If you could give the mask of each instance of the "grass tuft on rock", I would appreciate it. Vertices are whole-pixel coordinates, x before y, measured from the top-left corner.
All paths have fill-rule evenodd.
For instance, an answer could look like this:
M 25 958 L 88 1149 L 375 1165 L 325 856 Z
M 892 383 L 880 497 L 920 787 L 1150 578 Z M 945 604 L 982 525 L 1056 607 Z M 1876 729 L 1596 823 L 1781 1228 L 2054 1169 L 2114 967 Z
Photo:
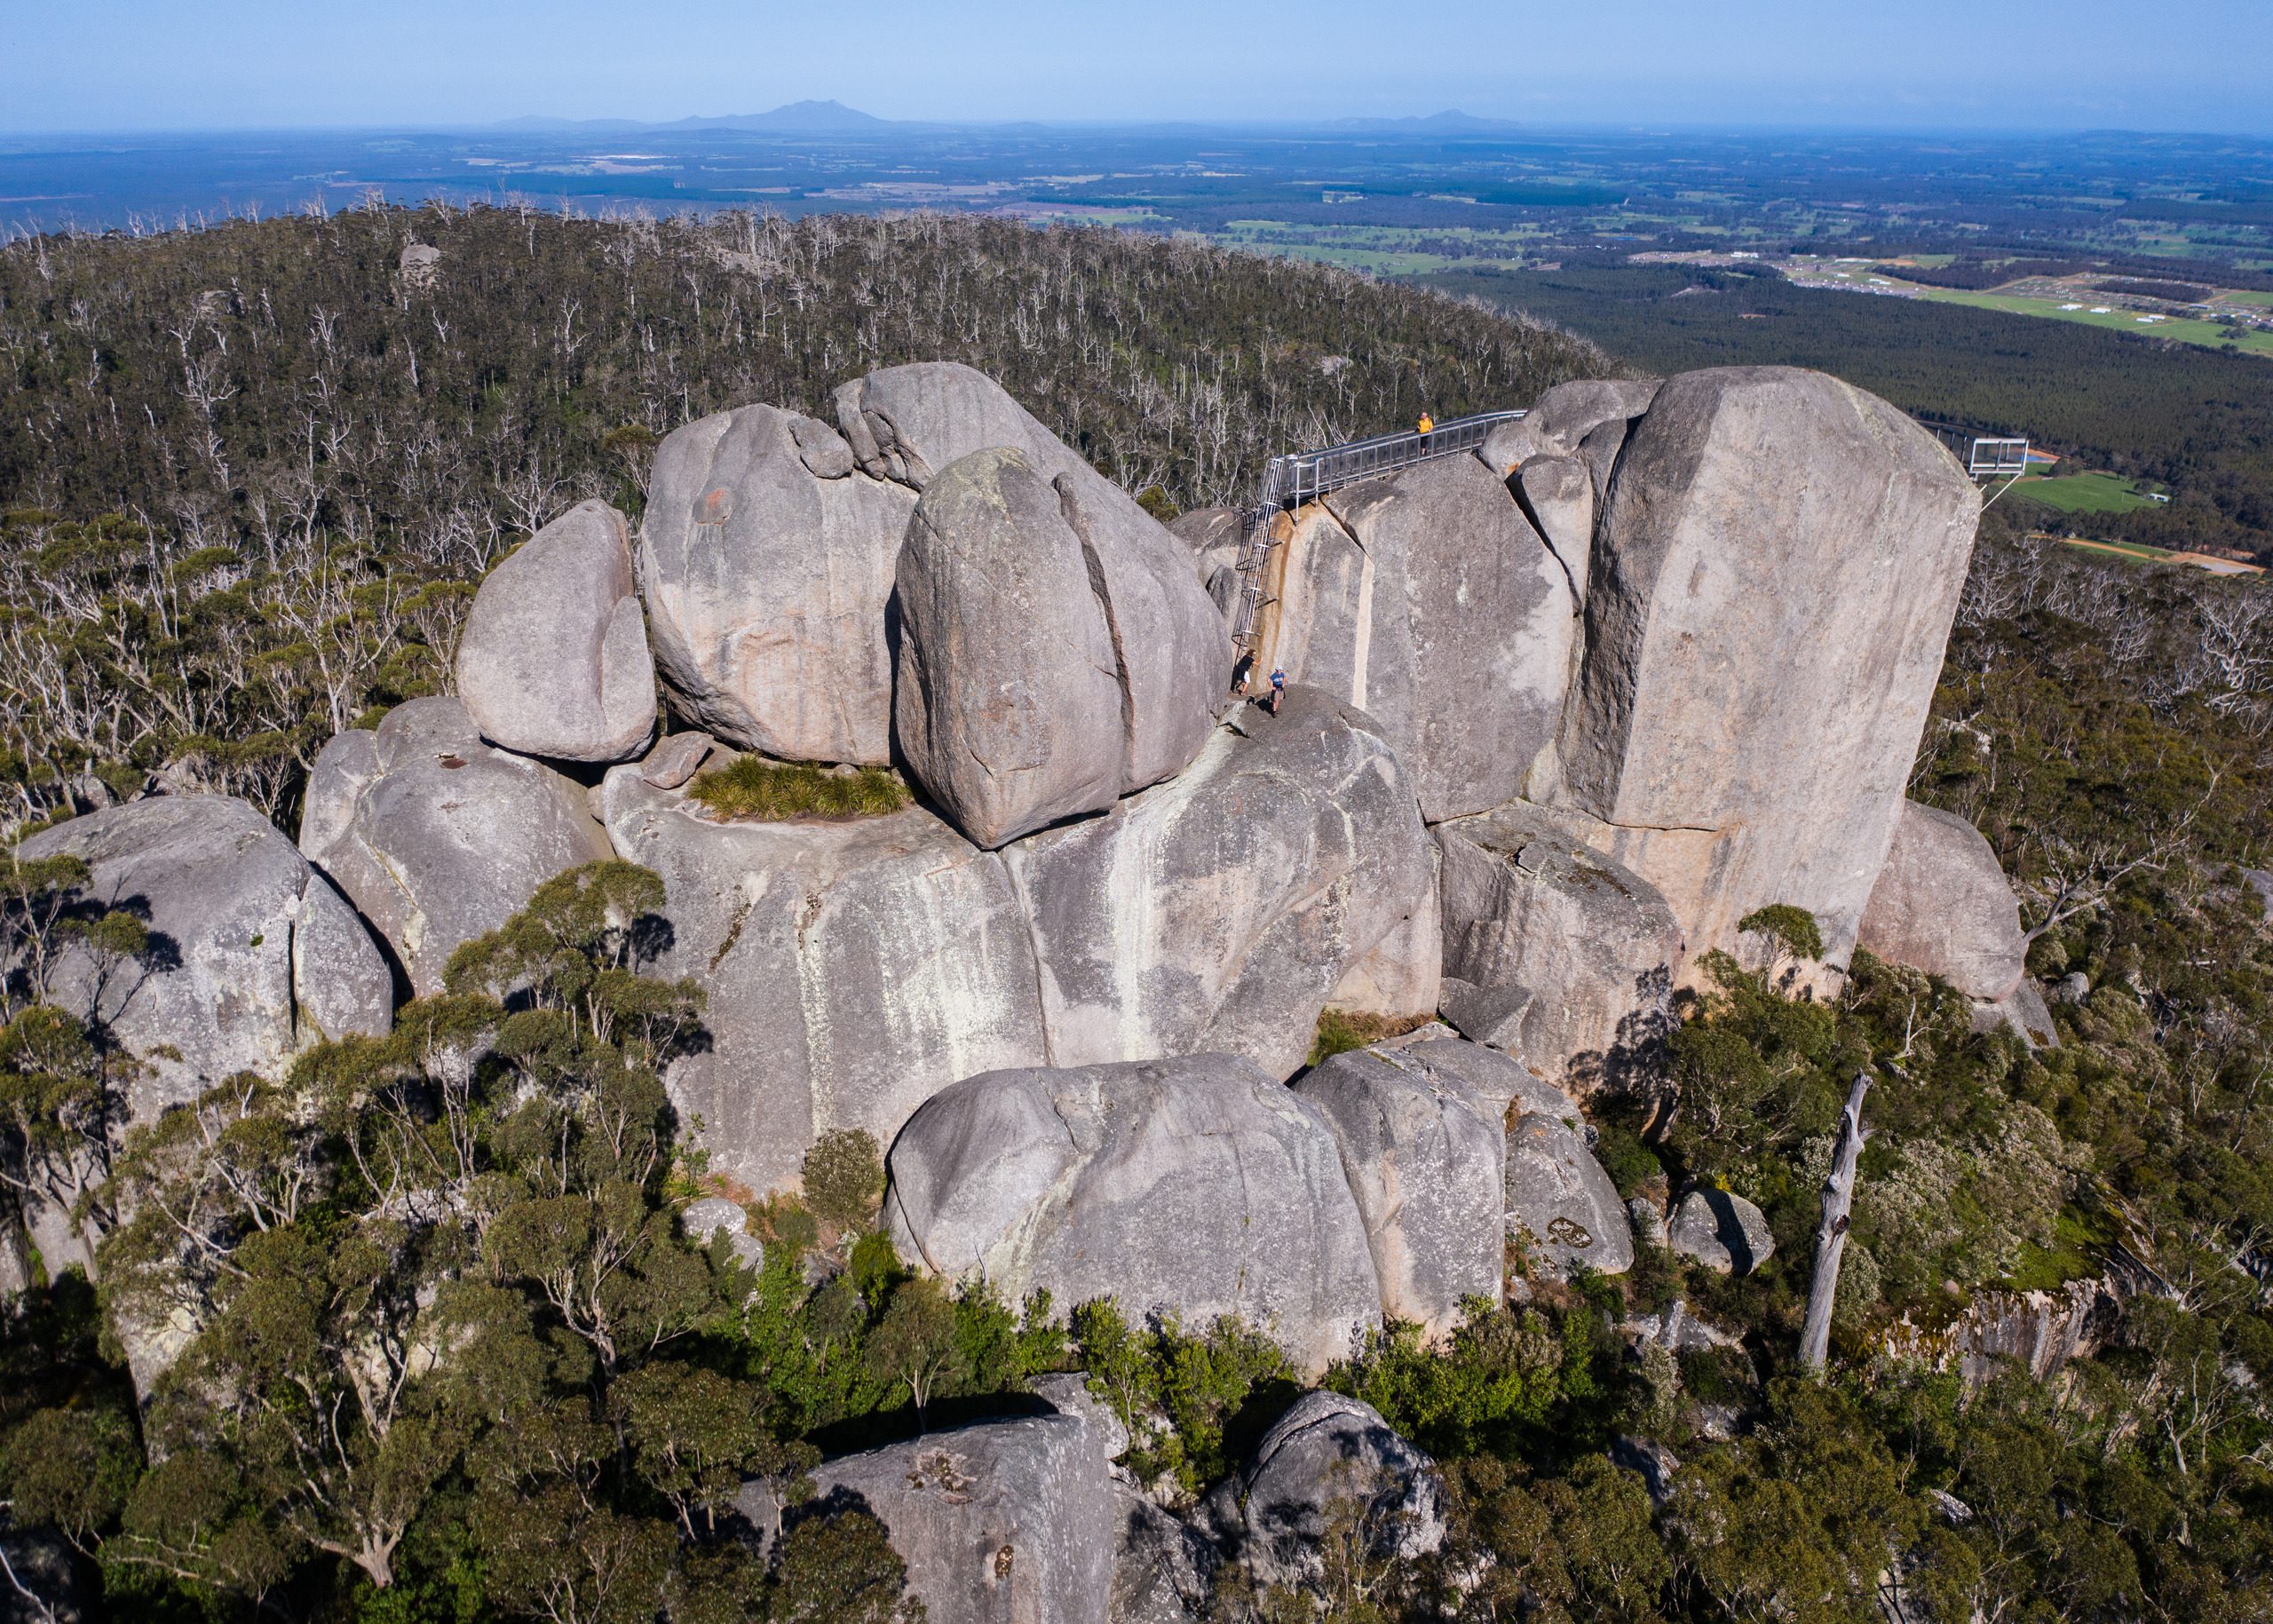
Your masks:
M 890 769 L 870 765 L 845 772 L 807 764 L 781 764 L 748 754 L 699 775 L 689 788 L 689 795 L 722 820 L 775 821 L 798 818 L 840 820 L 884 816 L 909 806 L 913 797 L 904 782 Z
M 1430 1017 L 1399 1018 L 1350 1012 L 1327 1009 L 1319 1018 L 1312 1048 L 1305 1064 L 1315 1066 L 1335 1055 L 1362 1049 L 1414 1030 L 1428 1022 Z

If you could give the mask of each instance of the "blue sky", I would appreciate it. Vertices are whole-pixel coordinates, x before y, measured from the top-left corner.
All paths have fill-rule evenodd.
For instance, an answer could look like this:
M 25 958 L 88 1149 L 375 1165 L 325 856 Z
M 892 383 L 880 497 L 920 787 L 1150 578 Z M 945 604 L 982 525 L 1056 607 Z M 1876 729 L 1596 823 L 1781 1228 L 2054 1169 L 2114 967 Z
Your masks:
M 479 123 L 525 114 L 660 119 L 759 110 L 795 99 L 835 99 L 884 116 L 953 120 L 1256 118 L 1285 120 L 1425 113 L 1446 107 L 1556 124 L 1793 124 L 1924 128 L 2127 128 L 2273 133 L 2273 0 L 1435 0 L 1419 5 L 1179 0 L 1118 6 L 1018 0 L 868 0 L 838 4 L 715 0 L 0 0 L 0 128 L 13 131 Z

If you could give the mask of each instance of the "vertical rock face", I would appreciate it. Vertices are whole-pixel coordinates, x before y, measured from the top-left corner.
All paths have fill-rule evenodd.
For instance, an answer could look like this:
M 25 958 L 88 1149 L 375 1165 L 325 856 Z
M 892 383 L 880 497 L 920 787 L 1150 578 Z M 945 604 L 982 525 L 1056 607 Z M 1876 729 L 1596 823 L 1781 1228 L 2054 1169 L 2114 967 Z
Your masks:
M 1624 866 L 1589 849 L 1553 812 L 1515 802 L 1492 812 L 1441 825 L 1433 833 L 1442 857 L 1440 883 L 1446 978 L 1501 998 L 1446 1000 L 1446 1013 L 1467 1036 L 1517 1052 L 1549 1076 L 1586 1092 L 1642 1063 L 1671 1030 L 1672 976 L 1682 958 L 1683 935 L 1671 910 L 1654 887 Z M 1479 1026 L 1476 1014 L 1505 1010 L 1507 1025 Z M 1504 996 L 1517 987 L 1531 994 L 1526 1001 Z
M 1734 946 L 1737 919 L 1765 903 L 1794 903 L 1818 916 L 1832 961 L 1844 960 L 1890 837 L 1970 553 L 1979 498 L 1962 471 L 1924 431 L 1883 401 L 1824 375 L 1786 368 L 1726 368 L 1682 375 L 1663 385 L 1619 453 L 1588 573 L 1584 664 L 1562 733 L 1560 801 L 1616 829 L 1704 836 L 1615 852 L 1667 894 L 1695 950 Z
M 1041 1064 L 1047 1057 L 1032 947 L 1003 865 L 923 809 L 841 823 L 711 823 L 682 796 L 649 786 L 635 765 L 612 771 L 600 792 L 610 835 L 622 854 L 661 875 L 673 935 L 657 971 L 697 979 L 706 989 L 710 1051 L 682 1060 L 665 1081 L 682 1113 L 702 1120 L 701 1139 L 717 1166 L 761 1192 L 793 1186 L 810 1144 L 829 1129 L 864 1127 L 886 1145 L 922 1101 L 954 1079 L 1002 1066 Z
M 1089 1423 L 1069 1414 L 1050 1414 L 971 1424 L 823 1463 L 810 1473 L 818 1493 L 806 1512 L 863 1509 L 884 1523 L 892 1548 L 907 1565 L 907 1588 L 923 1604 L 928 1624 L 1094 1624 L 1106 1618 L 1113 1588 L 1116 1522 L 1108 1458 Z M 745 1490 L 746 1515 L 763 1527 L 773 1510 L 763 1485 Z
M 1248 1062 L 1221 1054 L 1170 1060 L 1057 1070 L 1002 1071 L 966 1079 L 939 1093 L 910 1120 L 891 1151 L 885 1213 L 900 1253 L 950 1279 L 986 1279 L 1009 1302 L 1045 1287 L 1062 1308 L 1111 1295 L 1133 1322 L 1164 1310 L 1194 1328 L 1232 1313 L 1272 1335 L 1297 1362 L 1314 1372 L 1349 1351 L 1354 1334 L 1380 1321 L 1380 1294 L 1363 1224 L 1344 1177 L 1335 1142 L 1317 1109 Z
M 1283 668 L 1290 679 L 1320 687 L 1377 719 L 1414 781 L 1429 821 L 1482 811 L 1512 798 L 1559 725 L 1576 634 L 1571 578 L 1503 486 L 1475 457 L 1446 457 L 1342 490 L 1286 520 L 1269 562 L 1257 669 Z
M 653 731 L 655 713 L 654 677 L 635 583 L 626 520 L 606 503 L 590 500 L 540 530 L 486 577 L 468 614 L 455 666 L 461 700 L 484 738 L 520 754 L 584 762 L 618 761 L 638 750 Z
M 1476 1296 L 1496 1302 L 1501 1291 L 1504 1133 L 1499 1113 L 1456 1080 L 1390 1051 L 1359 1050 L 1334 1056 L 1303 1075 L 1295 1090 L 1319 1109 L 1336 1139 L 1344 1172 L 1361 1216 L 1380 1285 L 1383 1313 L 1419 1324 L 1434 1338 L 1460 1324 L 1463 1299 Z
M 2027 945 L 2020 926 L 2017 901 L 1988 843 L 1965 818 L 1906 800 L 1901 805 L 1886 861 L 1873 888 L 1860 926 L 1860 944 L 1882 958 L 1940 977 L 1971 998 L 1994 1003 L 2011 996 L 2023 978 Z
M 932 475 L 909 526 L 897 574 L 901 631 L 895 709 L 900 746 L 911 772 L 973 841 L 990 848 L 1065 817 L 1105 809 L 1120 796 L 1180 771 L 1204 741 L 1228 682 L 1231 648 L 1222 617 L 1200 588 L 1181 543 L 1123 495 L 1094 479 L 1046 478 L 1024 451 L 989 448 Z
M 1232 713 L 1181 777 L 1120 803 L 1108 815 L 1030 836 L 1003 852 L 1031 926 L 1053 1062 L 1075 1065 L 1220 1050 L 1246 1056 L 1282 1077 L 1303 1063 L 1320 1010 L 1349 970 L 1422 905 L 1433 882 L 1427 841 L 1407 779 L 1373 723 L 1313 690 L 1290 686 L 1278 717 L 1249 705 Z
M 322 1039 L 385 1032 L 392 1011 L 391 972 L 361 923 L 332 888 L 256 808 L 235 797 L 168 795 L 108 808 L 49 828 L 21 843 L 18 855 L 26 861 L 71 854 L 90 865 L 89 899 L 141 918 L 151 934 L 149 962 L 106 970 L 80 948 L 67 949 L 52 969 L 52 995 L 67 1009 L 106 1022 L 123 1049 L 138 1056 L 169 1045 L 130 1086 L 129 1108 L 143 1122 L 242 1070 L 276 1076 L 297 1052 Z
M 887 611 L 897 558 L 915 497 L 906 487 L 859 472 L 851 447 L 828 424 L 768 406 L 752 406 L 704 418 L 674 432 L 658 449 L 641 538 L 640 563 L 653 618 L 656 658 L 678 708 L 723 740 L 788 759 L 881 764 L 890 760 L 891 670 Z
M 353 731 L 334 737 L 313 766 L 301 829 L 301 851 L 335 881 L 392 947 L 417 994 L 439 993 L 448 958 L 457 947 L 501 926 L 555 873 L 614 855 L 578 785 L 536 762 L 485 745 L 464 708 L 455 700 L 422 698 L 391 710 L 375 733 Z

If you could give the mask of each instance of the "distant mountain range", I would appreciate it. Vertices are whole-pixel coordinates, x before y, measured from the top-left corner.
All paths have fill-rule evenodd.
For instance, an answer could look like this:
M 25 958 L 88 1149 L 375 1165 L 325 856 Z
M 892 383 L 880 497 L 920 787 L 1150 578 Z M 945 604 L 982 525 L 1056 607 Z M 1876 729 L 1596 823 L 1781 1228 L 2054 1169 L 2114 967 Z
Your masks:
M 503 121 L 496 128 L 527 131 L 603 133 L 611 131 L 711 130 L 758 132 L 848 134 L 883 131 L 896 127 L 896 121 L 888 121 L 830 100 L 803 100 L 756 114 L 706 117 L 697 116 L 666 122 L 600 119 L 581 120 L 532 116 Z
M 762 133 L 844 135 L 953 127 L 937 121 L 898 121 L 881 118 L 835 101 L 808 99 L 756 114 L 686 118 L 667 122 L 526 116 L 501 122 L 496 129 L 532 132 L 604 134 L 614 132 L 722 131 Z M 1505 132 L 1522 127 L 1510 122 L 1477 117 L 1453 109 L 1426 115 L 1390 118 L 1350 117 L 1325 121 L 1309 127 L 1345 132 L 1418 135 Z M 1019 121 L 1015 124 L 991 127 L 1039 129 L 1049 127 L 1048 121 Z M 1206 128 L 1211 121 L 1172 121 L 1176 128 Z

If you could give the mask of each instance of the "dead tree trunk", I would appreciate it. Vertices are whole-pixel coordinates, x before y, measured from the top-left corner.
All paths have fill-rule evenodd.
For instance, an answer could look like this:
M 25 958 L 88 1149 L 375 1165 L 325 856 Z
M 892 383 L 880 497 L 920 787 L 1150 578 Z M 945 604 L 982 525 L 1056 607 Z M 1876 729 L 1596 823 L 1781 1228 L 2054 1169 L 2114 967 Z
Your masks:
M 1866 1073 L 1857 1076 L 1844 1108 L 1831 1168 L 1823 1185 L 1821 1216 L 1817 1232 L 1815 1264 L 1800 1349 L 1800 1362 L 1810 1373 L 1821 1374 L 1826 1365 L 1830 1327 L 1857 1177 L 1859 1153 L 1867 1137 L 1861 1121 L 1862 1102 L 1872 1080 Z

